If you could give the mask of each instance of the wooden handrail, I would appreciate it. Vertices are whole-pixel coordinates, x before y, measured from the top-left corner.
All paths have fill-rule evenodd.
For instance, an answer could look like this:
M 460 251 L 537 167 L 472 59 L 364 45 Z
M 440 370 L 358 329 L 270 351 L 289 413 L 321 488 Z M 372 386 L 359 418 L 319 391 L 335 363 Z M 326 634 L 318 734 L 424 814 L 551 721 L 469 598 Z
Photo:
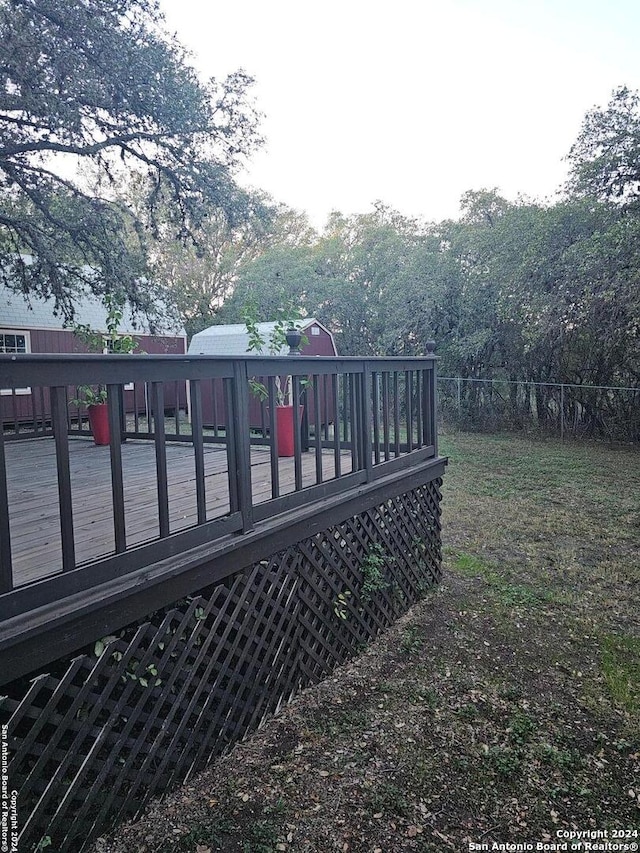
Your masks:
M 232 533 L 245 534 L 276 516 L 401 469 L 419 465 L 436 456 L 435 357 L 415 358 L 270 357 L 258 356 L 233 357 L 137 355 L 0 355 L 0 388 L 11 392 L 0 395 L 0 611 L 8 618 L 32 606 L 44 606 L 60 598 L 130 572 Z M 28 541 L 16 535 L 22 521 L 11 505 L 19 493 L 18 440 L 38 437 L 54 434 L 57 487 L 57 529 L 50 528 L 61 554 L 61 564 L 31 583 L 22 582 L 15 566 L 29 560 Z M 92 535 L 84 529 L 83 506 L 71 451 L 73 441 L 91 436 L 81 410 L 68 404 L 77 385 L 100 385 L 108 387 L 110 496 L 102 503 L 110 520 L 112 547 L 82 554 L 78 542 Z M 156 447 L 152 471 L 156 526 L 140 534 L 134 487 L 128 482 L 121 440 L 146 440 Z M 306 409 L 305 426 L 295 417 L 291 481 L 285 491 L 276 434 L 274 377 L 293 375 L 294 411 L 302 404 Z M 171 505 L 172 484 L 168 470 L 167 450 L 171 444 L 192 445 L 192 475 L 182 474 L 185 505 L 194 506 L 193 515 L 177 515 Z M 250 377 L 265 379 L 268 398 L 260 404 L 250 391 Z M 215 458 L 226 477 L 215 477 L 207 468 L 211 446 L 217 444 L 222 455 Z M 259 482 L 254 482 L 252 463 L 260 452 L 269 454 L 268 465 L 261 465 Z M 165 406 L 170 404 L 174 415 L 165 423 Z M 251 417 L 263 406 L 257 426 Z M 136 442 L 127 451 L 127 458 L 135 452 Z M 14 389 L 31 389 L 20 397 Z

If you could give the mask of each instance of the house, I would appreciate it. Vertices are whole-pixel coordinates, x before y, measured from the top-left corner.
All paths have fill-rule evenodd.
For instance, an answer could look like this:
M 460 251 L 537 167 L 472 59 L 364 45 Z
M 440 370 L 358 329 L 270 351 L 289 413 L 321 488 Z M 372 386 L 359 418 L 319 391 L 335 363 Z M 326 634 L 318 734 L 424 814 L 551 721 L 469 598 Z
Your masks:
M 30 295 L 28 299 L 0 284 L 0 354 L 43 353 L 50 354 L 87 352 L 87 346 L 65 325 L 64 317 L 54 314 L 54 302 Z M 126 307 L 118 331 L 135 336 L 140 351 L 151 354 L 186 354 L 186 333 L 170 320 L 161 332 L 152 334 L 142 317 L 135 322 L 130 310 Z M 48 400 L 35 400 L 32 388 L 0 389 L 0 403 L 4 403 L 2 415 L 3 424 L 32 422 L 36 416 L 47 418 L 50 414 Z M 107 308 L 97 296 L 87 293 L 75 302 L 75 322 L 98 331 L 106 330 Z M 124 402 L 126 411 L 145 410 L 145 394 L 142 388 L 125 388 Z M 175 394 L 180 394 L 179 404 L 185 406 L 184 389 L 171 395 L 173 399 L 166 401 L 169 407 L 175 405 Z
M 278 355 L 287 356 L 290 349 L 286 346 L 278 353 L 268 353 L 268 343 L 263 354 L 249 350 L 250 337 L 245 324 L 212 325 L 193 336 L 188 349 L 189 355 L 237 356 L 251 354 Z M 307 356 L 337 356 L 333 334 L 315 318 L 307 318 L 296 324 L 308 341 L 301 349 L 301 354 Z M 207 426 L 224 427 L 226 418 L 222 382 L 213 382 L 202 389 L 202 405 L 203 421 Z M 265 429 L 265 408 L 255 396 L 250 402 L 250 424 L 253 429 Z M 333 408 L 331 400 L 325 400 L 324 387 L 321 394 L 322 424 L 333 421 Z M 256 324 L 258 332 L 263 339 L 268 342 L 277 324 L 273 321 Z M 311 399 L 306 412 L 311 421 L 314 416 Z

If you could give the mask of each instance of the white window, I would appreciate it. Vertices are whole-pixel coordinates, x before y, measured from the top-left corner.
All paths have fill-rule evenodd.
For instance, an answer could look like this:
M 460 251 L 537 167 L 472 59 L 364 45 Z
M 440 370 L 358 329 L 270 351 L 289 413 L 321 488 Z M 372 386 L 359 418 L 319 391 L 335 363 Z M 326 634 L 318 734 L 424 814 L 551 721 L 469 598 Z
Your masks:
M 0 329 L 0 354 L 17 354 L 30 352 L 30 333 L 27 331 Z M 31 387 L 24 388 L 15 388 L 15 394 L 31 394 Z M 0 389 L 0 394 L 5 395 L 9 395 L 13 393 L 12 389 Z

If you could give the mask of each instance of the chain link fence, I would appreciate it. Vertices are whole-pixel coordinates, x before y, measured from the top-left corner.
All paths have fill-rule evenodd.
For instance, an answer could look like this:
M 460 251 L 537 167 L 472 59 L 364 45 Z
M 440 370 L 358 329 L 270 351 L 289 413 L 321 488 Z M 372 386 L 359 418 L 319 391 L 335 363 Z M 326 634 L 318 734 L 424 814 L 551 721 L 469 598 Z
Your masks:
M 438 404 L 441 423 L 462 429 L 492 432 L 506 430 L 536 432 L 561 438 L 585 438 L 621 442 L 640 442 L 640 388 L 480 379 L 456 377 L 438 377 Z

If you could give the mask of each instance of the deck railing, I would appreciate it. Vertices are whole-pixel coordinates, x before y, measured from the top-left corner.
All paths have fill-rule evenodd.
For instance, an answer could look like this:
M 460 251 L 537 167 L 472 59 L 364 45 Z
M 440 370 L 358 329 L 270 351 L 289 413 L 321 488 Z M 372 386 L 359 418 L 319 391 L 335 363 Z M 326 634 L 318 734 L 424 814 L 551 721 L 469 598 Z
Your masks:
M 435 359 L 375 359 L 307 357 L 268 357 L 20 355 L 0 357 L 0 610 L 7 619 L 226 536 L 245 533 L 283 513 L 327 498 L 437 456 L 435 374 Z M 106 388 L 110 437 L 109 446 L 92 448 L 86 413 L 72 402 L 82 384 Z M 290 376 L 293 408 L 303 416 L 294 419 L 293 454 L 288 460 L 278 457 L 276 386 Z M 40 474 L 34 483 L 26 484 L 25 446 L 38 462 Z M 264 385 L 267 398 L 261 401 L 251 392 L 256 379 Z M 44 530 L 39 550 L 33 550 L 38 530 Z M 38 561 L 37 578 L 30 562 Z M 98 492 L 97 506 L 88 506 Z

